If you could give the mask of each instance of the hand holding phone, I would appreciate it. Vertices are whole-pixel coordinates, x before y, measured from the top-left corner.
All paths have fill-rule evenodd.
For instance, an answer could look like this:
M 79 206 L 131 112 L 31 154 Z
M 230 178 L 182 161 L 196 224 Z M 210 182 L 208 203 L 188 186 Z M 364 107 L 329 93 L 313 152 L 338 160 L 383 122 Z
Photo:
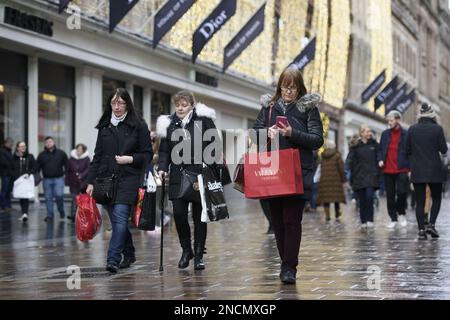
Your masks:
M 276 126 L 279 128 L 283 128 L 287 126 L 289 126 L 288 120 L 287 117 L 283 116 L 277 116 L 276 119 Z

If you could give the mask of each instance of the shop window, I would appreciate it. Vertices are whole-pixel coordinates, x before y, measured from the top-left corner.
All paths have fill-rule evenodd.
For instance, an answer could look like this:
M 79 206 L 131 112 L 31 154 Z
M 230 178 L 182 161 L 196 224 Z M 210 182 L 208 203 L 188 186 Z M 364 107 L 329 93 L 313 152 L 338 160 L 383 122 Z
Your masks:
M 158 116 L 166 114 L 166 115 L 170 114 L 171 100 L 171 95 L 166 93 L 154 90 L 152 90 L 151 116 L 151 129 L 153 132 L 156 128 L 156 123 Z
M 22 88 L 0 84 L 0 144 L 8 137 L 12 138 L 16 142 L 20 140 L 26 140 L 25 132 L 26 122 L 25 113 L 26 95 L 26 91 Z
M 134 86 L 133 91 L 133 101 L 134 107 L 138 115 L 143 116 L 143 88 L 139 86 Z

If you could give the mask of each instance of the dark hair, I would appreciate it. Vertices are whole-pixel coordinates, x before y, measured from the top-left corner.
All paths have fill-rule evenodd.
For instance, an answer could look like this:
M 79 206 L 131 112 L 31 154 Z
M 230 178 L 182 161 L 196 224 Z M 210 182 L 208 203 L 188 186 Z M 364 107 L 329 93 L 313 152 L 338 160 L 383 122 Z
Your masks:
M 127 90 L 123 88 L 116 88 L 107 99 L 107 103 L 104 107 L 103 113 L 96 127 L 98 129 L 110 123 L 112 112 L 111 103 L 115 97 L 121 98 L 125 102 L 126 106 L 127 114 L 126 121 L 135 126 L 141 121 L 141 117 L 136 113 L 133 102 Z
M 51 136 L 46 136 L 48 137 L 45 137 L 44 141 L 51 140 L 49 139 L 53 140 L 55 139 Z
M 12 138 L 8 137 L 5 139 L 4 140 L 4 144 L 9 143 L 13 143 L 14 141 Z
M 84 153 L 85 152 L 87 151 L 87 146 L 84 144 L 80 143 L 76 145 L 75 148 L 75 149 L 79 149 L 77 148 L 81 147 Z
M 283 71 L 279 78 L 275 96 L 272 98 L 272 102 L 277 102 L 282 96 L 281 92 L 281 88 L 283 84 L 292 83 L 297 87 L 299 95 L 298 98 L 300 98 L 306 95 L 307 91 L 301 71 L 296 67 L 290 66 Z
M 184 90 L 177 92 L 172 99 L 174 104 L 176 105 L 178 104 L 180 100 L 184 100 L 191 104 L 193 106 L 195 106 L 196 100 L 195 102 L 195 98 L 192 92 L 185 90 Z
M 26 142 L 24 141 L 18 141 L 16 144 L 16 148 L 15 150 L 16 152 L 18 148 L 21 143 L 25 143 L 26 145 Z

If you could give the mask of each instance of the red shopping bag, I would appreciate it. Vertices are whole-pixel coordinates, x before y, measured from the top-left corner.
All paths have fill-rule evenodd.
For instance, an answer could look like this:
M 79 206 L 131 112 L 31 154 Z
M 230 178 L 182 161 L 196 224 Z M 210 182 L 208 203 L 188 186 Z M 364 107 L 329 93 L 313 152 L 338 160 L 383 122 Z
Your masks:
M 142 206 L 146 189 L 142 188 L 139 188 L 138 195 L 138 200 L 136 205 L 135 216 L 135 224 L 137 228 L 139 226 L 139 222 L 142 210 Z
M 84 242 L 93 239 L 100 228 L 102 222 L 102 218 L 100 213 L 97 207 L 96 202 L 92 197 L 87 194 L 81 194 L 76 197 L 77 208 L 76 225 L 76 235 L 79 240 Z
M 262 199 L 298 195 L 304 194 L 302 172 L 300 158 L 300 154 L 298 149 L 286 149 L 282 150 L 267 152 L 262 152 L 255 154 L 245 154 L 244 172 L 245 192 L 246 198 L 253 199 Z M 269 163 L 266 159 L 272 159 Z

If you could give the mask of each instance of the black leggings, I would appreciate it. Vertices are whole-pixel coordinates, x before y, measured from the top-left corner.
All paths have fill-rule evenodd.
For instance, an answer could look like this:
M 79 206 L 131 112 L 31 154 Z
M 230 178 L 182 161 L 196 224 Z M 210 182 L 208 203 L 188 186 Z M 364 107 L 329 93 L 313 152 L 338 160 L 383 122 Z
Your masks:
M 414 183 L 414 186 L 416 198 L 416 216 L 418 223 L 419 230 L 425 230 L 425 216 L 424 216 L 426 196 L 426 188 L 427 184 L 423 183 Z M 434 225 L 435 224 L 440 211 L 442 196 L 442 191 L 443 183 L 429 183 L 428 186 L 430 187 L 432 200 L 430 223 Z
M 182 246 L 187 243 L 190 243 L 191 239 L 191 232 L 188 218 L 188 214 L 189 202 L 185 201 L 181 199 L 173 200 L 174 218 L 175 222 L 177 231 L 179 238 L 180 243 Z M 202 222 L 201 223 L 202 204 L 193 202 L 192 205 L 192 212 L 194 223 L 194 247 L 200 246 L 204 247 L 206 239 L 207 228 L 207 224 Z
M 334 203 L 335 212 L 335 216 L 338 217 L 340 214 L 340 203 L 336 202 L 337 203 Z M 324 207 L 329 209 L 330 207 L 330 203 L 326 203 L 325 202 Z
M 29 199 L 20 199 L 19 202 L 20 202 L 21 210 L 22 214 L 28 214 L 29 206 Z

